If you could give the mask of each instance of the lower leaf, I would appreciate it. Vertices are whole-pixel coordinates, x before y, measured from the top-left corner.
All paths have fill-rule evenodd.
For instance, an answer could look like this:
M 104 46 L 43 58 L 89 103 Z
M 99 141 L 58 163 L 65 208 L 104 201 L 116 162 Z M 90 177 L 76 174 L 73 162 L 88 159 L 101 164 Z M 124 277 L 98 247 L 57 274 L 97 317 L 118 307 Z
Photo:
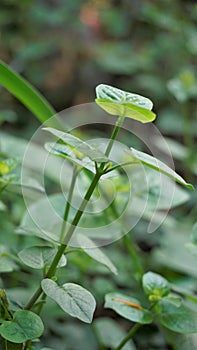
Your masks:
M 27 310 L 19 310 L 15 312 L 13 320 L 9 321 L 3 321 L 2 325 L 0 327 L 0 334 L 3 338 L 8 340 L 9 341 L 15 343 L 22 343 L 28 340 L 32 340 L 41 336 L 44 330 L 44 327 L 42 321 L 39 316 L 32 312 Z
M 184 305 L 178 306 L 174 303 L 172 303 L 163 299 L 159 304 L 159 310 L 158 319 L 161 324 L 172 331 L 183 334 L 192 333 L 193 333 L 197 332 L 197 313 L 190 309 Z
M 61 286 L 59 286 L 53 281 L 49 279 L 44 279 L 42 282 L 42 288 L 45 294 L 52 299 L 66 312 L 70 315 L 79 319 L 87 323 L 92 323 L 93 314 L 96 306 L 95 300 L 91 293 L 79 285 L 72 283 L 67 283 Z

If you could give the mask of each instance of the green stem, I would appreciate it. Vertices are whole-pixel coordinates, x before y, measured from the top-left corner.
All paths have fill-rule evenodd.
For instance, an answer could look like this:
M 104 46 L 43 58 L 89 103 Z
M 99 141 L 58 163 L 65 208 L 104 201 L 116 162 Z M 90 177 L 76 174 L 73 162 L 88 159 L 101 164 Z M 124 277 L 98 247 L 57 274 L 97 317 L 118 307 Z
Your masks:
M 105 155 L 108 157 L 110 153 L 113 146 L 114 140 L 115 140 L 122 125 L 125 118 L 124 116 L 119 116 L 116 123 L 115 128 L 113 130 L 109 143 L 105 152 Z
M 68 244 L 76 228 L 85 209 L 92 194 L 98 183 L 101 176 L 105 173 L 104 168 L 106 163 L 101 163 L 90 185 L 74 218 L 64 238 L 63 243 L 59 247 L 57 252 L 45 277 L 46 278 L 51 278 L 54 274 L 56 270 L 58 264 L 67 247 Z M 117 136 L 121 126 L 124 120 L 124 116 L 120 116 L 117 121 L 113 131 L 107 148 L 105 152 L 105 156 L 109 156 L 114 141 Z M 27 304 L 24 309 L 28 310 L 32 308 L 37 300 L 42 293 L 42 289 L 40 285 L 35 293 Z
M 24 308 L 26 310 L 30 310 L 33 306 L 42 293 L 43 292 L 41 286 L 39 286 L 39 287 L 33 295 L 31 299 L 29 301 Z
M 42 298 L 42 302 L 40 302 L 40 304 L 38 306 L 37 311 L 37 315 L 41 315 L 42 309 L 45 303 L 46 297 L 47 297 L 45 293 L 43 293 Z
M 90 186 L 83 199 L 81 204 L 74 218 L 70 227 L 65 236 L 64 240 L 64 244 L 67 246 L 74 232 L 85 209 L 92 194 L 102 174 L 102 173 L 97 172 L 99 173 L 96 173 Z
M 114 350 L 121 350 L 126 343 L 133 337 L 140 327 L 142 327 L 142 324 L 138 323 L 137 322 L 127 335 L 121 342 Z
M 75 167 L 74 168 L 72 179 L 70 186 L 70 188 L 68 194 L 67 203 L 65 209 L 63 220 L 64 220 L 62 226 L 60 236 L 60 241 L 61 243 L 64 239 L 65 232 L 66 230 L 66 226 L 70 210 L 71 206 L 71 202 L 75 185 L 78 173 L 78 169 L 79 168 Z

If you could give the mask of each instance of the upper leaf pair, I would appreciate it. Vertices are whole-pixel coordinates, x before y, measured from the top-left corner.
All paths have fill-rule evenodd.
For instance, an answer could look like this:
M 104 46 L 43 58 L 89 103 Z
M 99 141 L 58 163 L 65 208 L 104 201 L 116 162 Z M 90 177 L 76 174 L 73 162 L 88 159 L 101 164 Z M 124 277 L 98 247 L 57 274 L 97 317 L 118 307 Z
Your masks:
M 143 123 L 151 122 L 157 117 L 151 110 L 153 106 L 152 102 L 149 99 L 139 95 L 127 92 L 111 86 L 101 84 L 96 87 L 96 95 L 97 97 L 95 101 L 98 105 L 110 114 L 115 115 L 126 117 L 137 120 Z

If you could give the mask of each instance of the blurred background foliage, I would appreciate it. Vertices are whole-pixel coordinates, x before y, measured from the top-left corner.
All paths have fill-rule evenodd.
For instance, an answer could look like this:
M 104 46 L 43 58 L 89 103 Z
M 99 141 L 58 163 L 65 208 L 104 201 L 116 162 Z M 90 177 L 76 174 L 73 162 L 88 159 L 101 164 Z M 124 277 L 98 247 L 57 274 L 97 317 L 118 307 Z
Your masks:
M 74 0 L 1 0 L 0 9 L 0 57 L 41 91 L 57 111 L 76 105 L 94 101 L 95 95 L 94 89 L 97 84 L 104 83 L 147 96 L 154 102 L 154 109 L 158 116 L 155 124 L 166 138 L 174 158 L 177 170 L 195 185 L 197 172 L 196 138 L 197 130 L 197 1 L 181 0 Z M 194 191 L 188 202 L 172 211 L 163 226 L 154 235 L 147 235 L 147 222 L 142 220 L 134 230 L 134 236 L 140 257 L 146 267 L 163 274 L 182 291 L 195 294 L 197 290 L 196 256 L 192 256 L 185 246 L 190 240 L 190 236 L 197 212 L 196 192 Z M 118 276 L 112 276 L 105 268 L 100 266 L 84 254 L 83 259 L 77 254 L 70 254 L 66 280 L 81 283 L 92 291 L 98 302 L 96 317 L 116 316 L 107 310 L 103 311 L 104 294 L 119 288 L 144 301 L 135 278 L 135 268 L 126 256 L 124 242 L 120 241 L 107 248 L 108 254 L 117 266 L 119 272 Z M 44 316 L 49 329 L 43 343 L 57 350 L 57 341 L 59 350 L 80 349 L 97 349 L 98 331 L 96 336 L 90 327 L 78 322 L 63 324 L 61 312 L 52 303 Z M 29 139 L 39 124 L 27 109 L 0 86 L 0 120 L 1 130 L 20 137 L 15 150 L 24 149 L 23 138 Z M 22 199 L 16 192 L 8 193 L 0 204 L 0 230 L 6 234 L 6 242 L 10 247 L 10 254 L 35 241 L 31 236 L 25 239 L 13 234 L 15 228 L 19 225 L 25 209 Z M 32 279 L 28 280 L 29 270 L 24 267 L 20 272 L 20 286 L 26 286 L 22 293 L 18 285 L 18 265 L 4 256 L 5 251 L 3 247 L 0 257 L 4 257 L 4 271 L 2 285 L 11 289 L 10 294 L 22 301 L 37 284 L 39 273 L 32 273 Z M 154 326 L 149 326 L 136 337 L 137 349 L 169 349 L 165 340 Z M 196 346 L 196 336 L 188 343 L 175 335 L 165 335 L 170 343 L 182 350 L 190 350 Z M 17 140 L 8 140 L 7 155 L 11 156 L 11 149 Z M 111 324 L 108 318 L 110 332 L 114 331 L 118 325 Z M 165 150 L 157 140 L 157 146 L 165 155 Z M 122 324 L 124 329 L 129 329 L 129 324 L 125 320 Z M 5 238 L 1 235 L 0 244 L 5 245 Z M 65 272 L 60 272 L 59 278 L 65 279 Z M 0 134 L 2 145 L 7 142 Z M 133 345 L 127 349 L 135 349 Z M 8 210 L 4 211 L 6 203 Z
M 16 70 L 26 77 L 31 83 L 41 90 L 58 111 L 67 107 L 81 103 L 94 101 L 94 87 L 102 81 L 122 88 L 126 90 L 143 94 L 152 99 L 159 117 L 158 121 L 168 133 L 182 131 L 181 109 L 179 103 L 184 104 L 190 99 L 190 118 L 195 120 L 196 114 L 194 103 L 197 96 L 196 88 L 197 24 L 197 5 L 195 1 L 167 0 L 156 1 L 152 0 L 124 0 L 120 1 L 92 0 L 53 0 L 39 1 L 23 0 L 19 1 L 11 0 L 1 0 L 0 24 L 1 28 L 0 56 Z M 20 110 L 13 99 L 10 105 L 18 115 L 20 122 L 24 121 L 24 111 Z M 2 91 L 5 96 L 1 103 L 2 112 L 7 103 L 8 95 Z

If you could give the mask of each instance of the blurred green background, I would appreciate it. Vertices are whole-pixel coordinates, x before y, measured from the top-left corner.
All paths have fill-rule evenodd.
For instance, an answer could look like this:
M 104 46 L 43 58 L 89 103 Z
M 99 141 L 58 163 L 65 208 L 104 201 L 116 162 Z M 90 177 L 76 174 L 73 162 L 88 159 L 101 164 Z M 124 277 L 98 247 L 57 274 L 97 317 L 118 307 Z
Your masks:
M 142 94 L 152 99 L 159 118 L 158 123 L 166 133 L 183 133 L 183 126 L 184 113 L 187 104 L 188 112 L 187 117 L 192 124 L 192 130 L 196 133 L 196 110 L 195 105 L 197 94 L 196 84 L 197 32 L 197 6 L 196 1 L 166 0 L 124 0 L 120 1 L 94 0 L 49 0 L 44 1 L 20 0 L 1 0 L 0 11 L 0 55 L 2 59 L 39 89 L 50 101 L 58 111 L 76 104 L 94 101 L 94 89 L 97 84 L 104 82 L 131 91 Z M 13 120 L 15 115 L 18 125 L 26 124 L 28 112 L 6 92 L 2 88 L 1 93 L 1 119 Z

